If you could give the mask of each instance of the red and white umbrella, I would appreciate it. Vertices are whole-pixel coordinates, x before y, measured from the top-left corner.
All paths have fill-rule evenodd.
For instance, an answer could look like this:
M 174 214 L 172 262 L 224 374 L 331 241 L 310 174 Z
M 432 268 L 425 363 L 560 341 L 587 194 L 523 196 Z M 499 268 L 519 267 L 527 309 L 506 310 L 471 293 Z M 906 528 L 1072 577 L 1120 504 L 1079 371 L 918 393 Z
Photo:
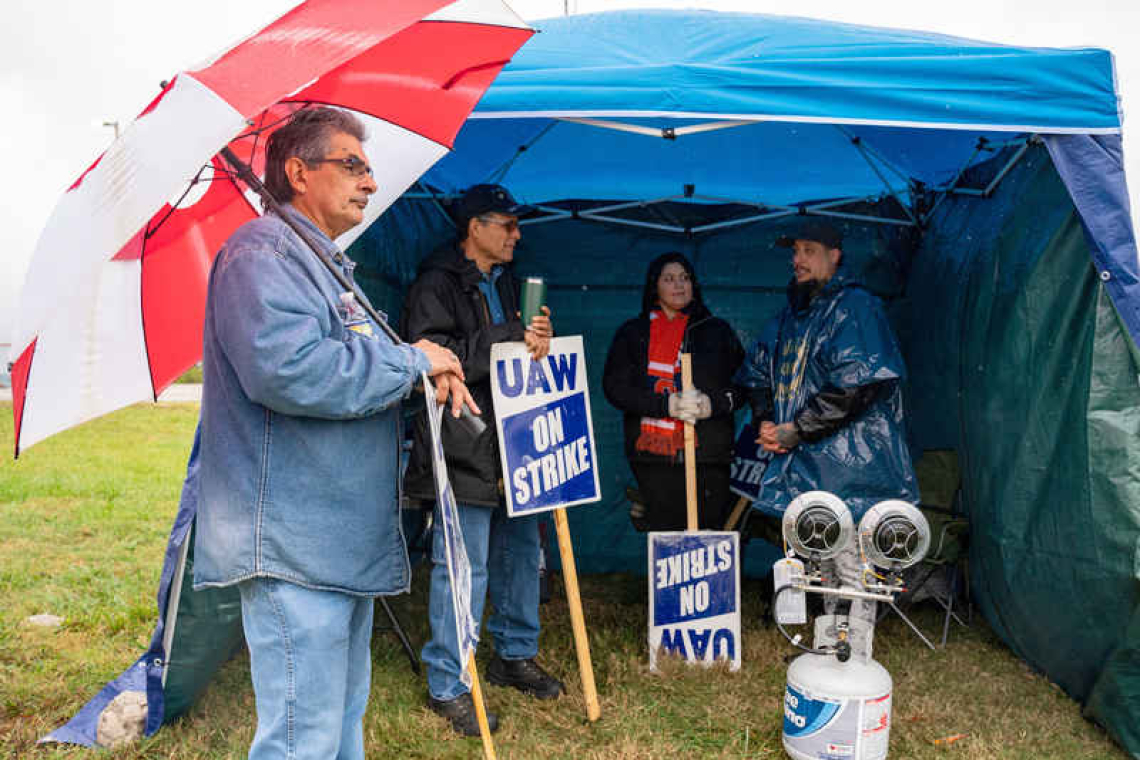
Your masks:
M 500 0 L 309 0 L 199 68 L 179 74 L 61 198 L 37 244 L 21 296 L 11 355 L 15 453 L 57 432 L 135 402 L 153 399 L 200 358 L 207 276 L 212 257 L 235 228 L 258 214 L 254 196 L 235 180 L 217 154 L 226 146 L 262 173 L 266 136 L 290 113 L 311 103 L 350 108 L 366 125 L 370 137 L 364 147 L 379 184 L 363 223 L 337 241 L 344 248 L 449 149 L 461 125 L 496 75 L 533 32 Z

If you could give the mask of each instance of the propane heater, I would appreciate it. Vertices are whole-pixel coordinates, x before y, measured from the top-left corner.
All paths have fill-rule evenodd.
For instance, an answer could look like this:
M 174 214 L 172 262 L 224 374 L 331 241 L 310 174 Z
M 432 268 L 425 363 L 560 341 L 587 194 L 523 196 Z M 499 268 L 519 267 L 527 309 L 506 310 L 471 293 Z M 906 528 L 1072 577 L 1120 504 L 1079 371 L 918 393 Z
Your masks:
M 920 561 L 929 549 L 930 531 L 926 519 L 914 505 L 897 499 L 879 502 L 864 514 L 857 527 L 844 501 L 828 492 L 810 491 L 791 501 L 781 521 L 787 556 L 774 565 L 775 592 L 773 605 L 777 627 L 793 646 L 805 651 L 788 665 L 782 740 L 787 754 L 796 760 L 881 760 L 887 756 L 891 716 L 892 680 L 886 669 L 872 658 L 875 602 L 891 603 L 903 588 L 902 571 Z M 813 646 L 804 645 L 801 635 L 790 636 L 784 626 L 807 624 L 806 593 L 829 596 L 835 612 L 815 617 Z

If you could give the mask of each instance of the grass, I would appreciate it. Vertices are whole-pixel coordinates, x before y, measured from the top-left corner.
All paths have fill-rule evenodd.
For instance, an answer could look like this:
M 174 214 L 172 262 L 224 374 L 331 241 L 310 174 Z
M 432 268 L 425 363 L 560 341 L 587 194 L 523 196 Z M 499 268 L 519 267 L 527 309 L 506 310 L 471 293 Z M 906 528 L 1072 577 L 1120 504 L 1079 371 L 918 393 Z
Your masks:
M 154 618 L 154 591 L 196 419 L 194 404 L 136 406 L 32 446 L 18 461 L 0 460 L 0 758 L 90 758 L 90 752 L 79 748 L 35 745 L 36 739 L 69 719 L 105 682 L 117 676 L 147 646 Z M 786 645 L 777 632 L 758 624 L 758 586 L 745 584 L 742 671 L 705 670 L 666 660 L 659 675 L 647 671 L 645 579 L 629 576 L 583 576 L 582 594 L 602 712 L 601 721 L 587 725 L 566 603 L 558 583 L 554 599 L 543 607 L 542 662 L 566 680 L 570 694 L 554 703 L 537 703 L 509 690 L 485 686 L 490 704 L 504 720 L 494 742 L 499 758 L 782 758 L 780 738 Z M 891 758 L 1124 758 L 1102 730 L 1081 718 L 1079 706 L 1013 656 L 976 617 L 972 629 L 955 628 L 946 649 L 930 652 L 894 617 L 877 629 L 876 656 L 895 679 Z M 374 679 L 365 735 L 369 758 L 479 758 L 479 740 L 460 739 L 423 706 L 424 690 L 392 636 L 379 630 L 374 639 Z M 109 758 L 244 758 L 256 721 L 244 654 L 227 663 L 197 705 L 150 740 L 99 754 Z M 426 574 L 420 568 L 412 594 L 392 600 L 416 645 L 426 639 Z M 12 451 L 11 404 L 0 404 L 0 450 Z M 43 611 L 66 618 L 56 630 L 33 628 L 24 619 Z M 939 622 L 933 610 L 919 610 L 918 621 L 931 631 Z
M 200 362 L 196 364 L 175 380 L 176 383 L 183 384 L 201 384 L 203 380 L 203 370 Z

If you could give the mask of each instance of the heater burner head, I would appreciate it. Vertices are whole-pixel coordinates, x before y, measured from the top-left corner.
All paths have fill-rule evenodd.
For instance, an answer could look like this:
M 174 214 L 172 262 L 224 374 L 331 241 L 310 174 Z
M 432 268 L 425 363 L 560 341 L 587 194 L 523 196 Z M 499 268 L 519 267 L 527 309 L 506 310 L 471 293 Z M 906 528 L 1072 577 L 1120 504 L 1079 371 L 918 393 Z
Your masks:
M 899 500 L 886 500 L 876 504 L 864 515 L 859 524 L 859 540 L 862 552 L 869 562 L 883 568 L 903 569 L 919 562 L 928 552 L 930 540 L 930 531 L 928 523 L 922 513 L 910 503 Z
M 833 557 L 849 544 L 854 530 L 853 519 L 844 502 L 833 494 L 821 491 L 811 491 L 800 495 L 790 503 L 783 517 L 782 528 L 784 539 L 797 555 L 821 560 Z

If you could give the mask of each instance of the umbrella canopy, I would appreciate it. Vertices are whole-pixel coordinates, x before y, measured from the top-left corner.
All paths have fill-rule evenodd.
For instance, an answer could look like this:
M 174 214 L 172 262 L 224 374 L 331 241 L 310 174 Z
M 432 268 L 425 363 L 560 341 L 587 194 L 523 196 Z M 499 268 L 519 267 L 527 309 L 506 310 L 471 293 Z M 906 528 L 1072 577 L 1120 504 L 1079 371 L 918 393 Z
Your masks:
M 16 452 L 73 425 L 158 394 L 199 359 L 208 269 L 215 253 L 236 226 L 258 215 L 253 198 L 216 154 L 226 145 L 261 172 L 267 136 L 291 113 L 310 104 L 334 105 L 354 111 L 369 130 L 365 151 L 376 170 L 379 189 L 369 205 L 364 223 L 337 241 L 345 246 L 451 147 L 457 131 L 492 80 L 533 32 L 499 0 L 392 0 L 362 4 L 336 0 L 309 0 L 207 63 L 175 77 L 112 146 L 63 194 L 37 244 L 21 297 L 11 355 Z

